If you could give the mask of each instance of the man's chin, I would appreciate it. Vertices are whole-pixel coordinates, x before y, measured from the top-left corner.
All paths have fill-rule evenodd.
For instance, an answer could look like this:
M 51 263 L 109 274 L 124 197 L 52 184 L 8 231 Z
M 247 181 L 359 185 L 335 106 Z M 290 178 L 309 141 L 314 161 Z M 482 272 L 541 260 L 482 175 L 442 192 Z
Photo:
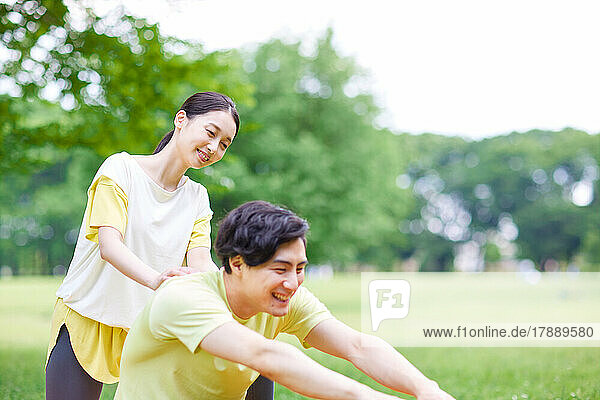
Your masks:
M 268 311 L 267 312 L 272 315 L 276 317 L 282 317 L 288 314 L 289 310 L 289 307 L 287 306 L 284 308 L 279 308 L 281 307 L 276 308 L 272 308 Z

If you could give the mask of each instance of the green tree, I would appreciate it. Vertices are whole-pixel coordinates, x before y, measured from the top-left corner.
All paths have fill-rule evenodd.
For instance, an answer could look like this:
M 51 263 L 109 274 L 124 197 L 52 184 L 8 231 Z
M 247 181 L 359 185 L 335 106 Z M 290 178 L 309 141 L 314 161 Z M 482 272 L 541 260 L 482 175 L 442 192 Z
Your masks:
M 393 150 L 393 134 L 384 130 L 379 131 L 373 127 L 373 121 L 380 111 L 369 94 L 360 90 L 356 83 L 364 78 L 364 72 L 357 67 L 352 59 L 339 56 L 332 45 L 332 32 L 328 31 L 318 42 L 313 55 L 301 55 L 301 43 L 285 44 L 277 39 L 263 45 L 247 56 L 246 65 L 255 88 L 256 107 L 242 110 L 247 128 L 252 134 L 240 136 L 230 150 L 240 162 L 228 172 L 220 166 L 214 169 L 227 173 L 236 188 L 223 196 L 221 203 L 226 210 L 244 201 L 258 198 L 289 206 L 310 221 L 312 226 L 309 247 L 311 261 L 345 266 L 354 262 L 373 263 L 390 267 L 395 257 L 388 244 L 403 240 L 396 224 L 406 212 L 405 197 L 395 185 L 395 171 L 401 168 L 404 162 Z
M 8 95 L 0 96 L 0 110 L 5 117 L 0 128 L 0 172 L 39 164 L 47 165 L 61 158 L 51 149 L 68 149 L 74 146 L 90 147 L 102 157 L 123 149 L 145 152 L 151 151 L 159 138 L 170 129 L 172 116 L 186 97 L 197 91 L 209 89 L 226 93 L 241 103 L 252 101 L 252 90 L 241 67 L 241 59 L 233 52 L 204 53 L 200 44 L 190 43 L 160 35 L 157 26 L 126 15 L 119 8 L 101 18 L 88 9 L 80 10 L 84 17 L 76 17 L 59 1 L 44 2 L 19 0 L 11 4 L 0 5 L 1 45 L 9 56 L 0 66 L 5 87 L 10 87 Z
M 85 203 L 87 186 L 103 158 L 110 154 L 124 150 L 134 153 L 150 153 L 161 137 L 171 129 L 173 115 L 185 98 L 197 91 L 210 90 L 225 92 L 241 104 L 252 105 L 252 87 L 242 68 L 242 60 L 236 51 L 205 53 L 200 44 L 186 42 L 160 35 L 157 26 L 127 15 L 117 9 L 103 17 L 97 17 L 91 10 L 77 9 L 74 14 L 60 1 L 19 1 L 0 5 L 0 47 L 8 57 L 0 62 L 1 79 L 8 92 L 0 96 L 0 174 L 2 178 L 0 185 L 0 247 L 2 264 L 20 268 L 22 272 L 49 272 L 54 265 L 66 265 L 69 261 Z M 222 190 L 225 186 L 206 174 L 202 182 L 210 189 Z
M 532 259 L 542 268 L 547 260 L 554 260 L 567 264 L 575 260 L 578 254 L 590 252 L 592 247 L 582 245 L 585 236 L 591 242 L 598 225 L 598 161 L 600 157 L 600 137 L 569 129 L 558 132 L 534 131 L 491 138 L 476 142 L 468 142 L 461 139 L 422 136 L 404 138 L 420 147 L 415 148 L 408 171 L 416 198 L 422 201 L 411 217 L 425 227 L 434 228 L 437 235 L 456 242 L 474 240 L 484 247 L 499 244 L 488 241 L 499 239 L 516 244 L 519 251 L 513 256 Z M 589 204 L 575 205 L 572 197 L 575 186 L 582 183 L 593 188 L 594 198 Z M 461 220 L 463 214 L 462 234 L 450 236 L 452 226 Z M 415 239 L 420 242 L 421 237 L 416 234 Z

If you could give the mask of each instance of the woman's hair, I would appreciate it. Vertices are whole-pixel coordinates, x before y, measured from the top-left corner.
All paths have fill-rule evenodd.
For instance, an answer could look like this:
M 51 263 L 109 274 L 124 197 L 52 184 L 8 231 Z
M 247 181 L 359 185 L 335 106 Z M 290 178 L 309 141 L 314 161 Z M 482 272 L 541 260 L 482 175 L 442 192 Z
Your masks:
M 264 263 L 271 259 L 279 246 L 294 239 L 301 238 L 306 245 L 305 234 L 309 228 L 308 222 L 295 214 L 291 211 L 274 205 L 264 201 L 252 201 L 243 204 L 227 214 L 219 224 L 219 228 L 214 246 L 215 252 L 222 262 L 222 265 L 227 273 L 231 273 L 231 267 L 229 263 L 229 258 L 240 255 L 248 266 L 256 266 Z
M 236 134 L 238 133 L 240 124 L 239 116 L 234 103 L 228 96 L 215 92 L 200 92 L 191 96 L 184 102 L 179 111 L 181 110 L 185 111 L 187 117 L 191 119 L 199 115 L 205 114 L 212 111 L 223 111 L 230 112 L 236 125 Z M 164 136 L 157 146 L 153 153 L 154 154 L 158 153 L 166 146 L 173 136 L 174 130 L 172 130 Z

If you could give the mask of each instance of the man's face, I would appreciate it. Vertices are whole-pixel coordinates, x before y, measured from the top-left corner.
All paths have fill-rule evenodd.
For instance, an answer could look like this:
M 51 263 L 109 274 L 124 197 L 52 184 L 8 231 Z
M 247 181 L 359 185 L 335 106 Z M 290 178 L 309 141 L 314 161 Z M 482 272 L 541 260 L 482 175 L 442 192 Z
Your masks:
M 241 270 L 245 301 L 252 304 L 253 312 L 265 312 L 277 316 L 283 316 L 288 313 L 290 300 L 304 280 L 304 270 L 307 263 L 305 246 L 302 239 L 298 238 L 279 246 L 272 258 L 259 266 L 249 267 L 244 264 Z

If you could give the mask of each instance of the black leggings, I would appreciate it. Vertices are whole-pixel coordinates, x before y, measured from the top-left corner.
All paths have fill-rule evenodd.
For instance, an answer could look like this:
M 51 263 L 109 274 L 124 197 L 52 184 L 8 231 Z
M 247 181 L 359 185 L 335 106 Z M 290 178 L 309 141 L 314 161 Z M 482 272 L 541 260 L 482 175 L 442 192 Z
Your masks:
M 248 390 L 246 395 L 245 400 L 273 400 L 274 396 L 274 385 L 272 381 L 266 378 L 261 375 L 255 381 Z
M 81 366 L 77 360 L 74 353 L 70 342 L 69 333 L 64 324 L 60 329 L 56 344 L 51 353 L 46 370 L 46 400 L 95 400 L 99 399 L 102 389 L 102 383 L 92 378 Z M 260 375 L 249 389 L 246 396 L 246 400 L 273 400 L 274 392 L 274 387 L 273 382 Z
M 70 342 L 69 333 L 64 324 L 60 329 L 56 344 L 51 353 L 46 369 L 46 400 L 79 400 L 95 400 L 99 399 L 102 389 L 102 383 L 92 378 L 81 366 L 77 360 L 74 353 Z

